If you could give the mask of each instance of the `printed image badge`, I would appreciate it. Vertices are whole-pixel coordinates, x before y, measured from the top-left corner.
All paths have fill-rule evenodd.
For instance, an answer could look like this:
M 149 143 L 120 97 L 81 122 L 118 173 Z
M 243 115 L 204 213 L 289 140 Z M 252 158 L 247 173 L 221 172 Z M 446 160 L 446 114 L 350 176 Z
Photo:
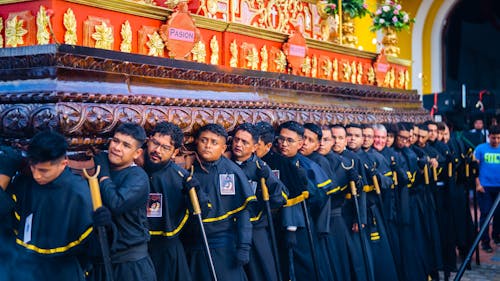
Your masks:
M 164 196 L 160 193 L 150 193 L 149 196 L 147 206 L 147 217 L 162 217 L 162 196 Z
M 235 183 L 234 174 L 219 174 L 220 194 L 223 195 L 235 195 Z
M 280 170 L 272 170 L 272 172 L 277 179 L 280 179 Z

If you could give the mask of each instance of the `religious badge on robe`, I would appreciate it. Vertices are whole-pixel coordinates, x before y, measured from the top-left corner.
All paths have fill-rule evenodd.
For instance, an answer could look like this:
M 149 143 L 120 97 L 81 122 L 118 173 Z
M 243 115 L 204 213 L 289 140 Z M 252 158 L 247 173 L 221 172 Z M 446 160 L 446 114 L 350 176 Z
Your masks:
M 223 195 L 235 195 L 235 183 L 234 174 L 219 174 L 219 184 L 220 194 Z
M 162 199 L 163 195 L 160 193 L 150 193 L 149 196 L 147 206 L 147 217 L 162 217 Z

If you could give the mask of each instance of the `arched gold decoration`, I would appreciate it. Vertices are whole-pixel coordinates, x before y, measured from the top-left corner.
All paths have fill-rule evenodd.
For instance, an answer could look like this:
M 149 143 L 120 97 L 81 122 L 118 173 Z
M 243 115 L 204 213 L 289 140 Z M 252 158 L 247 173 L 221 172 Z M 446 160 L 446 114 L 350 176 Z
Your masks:
M 206 47 L 204 43 L 201 40 L 196 43 L 191 52 L 192 54 L 192 60 L 196 62 L 202 63 L 206 63 Z
M 27 34 L 27 30 L 23 28 L 24 20 L 19 20 L 17 16 L 14 16 L 14 17 L 6 22 L 5 37 L 6 35 L 6 46 L 9 47 L 16 47 L 24 43 L 23 36 Z
M 219 44 L 216 36 L 214 35 L 210 41 L 211 56 L 210 57 L 210 63 L 214 65 L 218 65 L 219 59 Z
M 106 23 L 102 20 L 101 25 L 96 25 L 95 27 L 95 31 L 92 35 L 92 37 L 95 41 L 95 48 L 100 48 L 105 49 L 112 50 L 114 40 L 112 27 L 108 27 Z
M 148 55 L 161 57 L 164 56 L 164 50 L 165 46 L 162 39 L 158 33 L 157 31 L 156 31 L 151 34 L 147 35 L 149 39 L 147 43 L 145 44 L 148 46 L 149 50 Z
M 238 46 L 236 42 L 236 40 L 232 40 L 234 41 L 230 44 L 230 54 L 231 52 L 230 65 L 232 67 L 238 67 Z
M 261 59 L 261 65 L 260 70 L 263 71 L 267 71 L 268 69 L 268 58 L 269 56 L 266 45 L 264 45 L 261 49 L 260 53 Z
M 47 13 L 47 12 L 46 8 L 42 5 L 41 5 L 38 12 L 37 13 L 36 21 L 37 29 L 37 43 L 41 45 L 45 44 L 49 44 L 50 40 L 49 23 L 50 19 Z
M 76 18 L 72 9 L 68 8 L 63 17 L 63 24 L 66 30 L 64 36 L 64 40 L 65 44 L 76 45 L 77 43 L 77 23 Z
M 120 51 L 130 53 L 132 50 L 132 33 L 131 26 L 128 20 L 126 20 L 121 26 L 121 33 L 120 31 L 122 41 L 120 45 Z

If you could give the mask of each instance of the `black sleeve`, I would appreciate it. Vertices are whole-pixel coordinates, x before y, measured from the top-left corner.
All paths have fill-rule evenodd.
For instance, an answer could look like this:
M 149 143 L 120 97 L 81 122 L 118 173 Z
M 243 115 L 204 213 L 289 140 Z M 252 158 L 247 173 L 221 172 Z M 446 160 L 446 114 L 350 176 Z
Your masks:
M 147 197 L 149 192 L 149 181 L 146 173 L 139 169 L 132 169 L 121 182 L 120 186 L 118 186 L 109 178 L 100 183 L 100 187 L 103 203 L 110 209 L 112 213 L 118 215 L 137 208 L 137 204 L 142 203 L 145 197 Z

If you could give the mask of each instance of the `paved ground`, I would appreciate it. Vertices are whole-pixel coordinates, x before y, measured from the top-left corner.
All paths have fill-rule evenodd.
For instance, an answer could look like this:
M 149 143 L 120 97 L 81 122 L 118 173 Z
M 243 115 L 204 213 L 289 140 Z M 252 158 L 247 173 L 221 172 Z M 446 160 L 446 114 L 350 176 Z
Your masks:
M 473 255 L 471 264 L 472 266 L 472 270 L 466 270 L 460 281 L 500 281 L 500 246 L 496 246 L 492 240 L 491 245 L 494 250 L 492 253 L 487 253 L 480 249 L 480 266 L 476 265 L 476 260 L 475 255 Z M 455 274 L 456 273 L 452 273 L 450 280 L 454 280 Z M 458 268 L 461 264 L 461 263 L 457 265 Z

